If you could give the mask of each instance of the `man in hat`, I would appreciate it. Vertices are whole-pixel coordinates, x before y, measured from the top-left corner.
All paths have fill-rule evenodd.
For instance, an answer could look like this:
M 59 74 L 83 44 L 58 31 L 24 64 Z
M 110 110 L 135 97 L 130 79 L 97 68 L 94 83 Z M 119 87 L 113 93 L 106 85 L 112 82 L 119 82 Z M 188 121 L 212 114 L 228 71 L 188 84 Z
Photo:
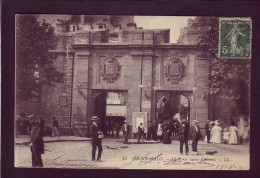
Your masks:
M 130 133 L 130 127 L 126 120 L 125 120 L 122 128 L 124 137 L 125 137 L 124 140 L 123 144 L 124 143 L 128 143 L 128 136 Z
M 98 122 L 99 118 L 97 116 L 93 116 L 91 120 L 93 121 L 92 126 L 91 124 L 90 132 L 92 140 L 91 139 L 92 147 L 92 161 L 95 161 L 96 150 L 98 146 L 98 152 L 97 161 L 101 161 L 102 147 L 102 133 L 99 126 L 98 127 Z
M 33 125 L 31 130 L 30 139 L 30 143 L 29 145 L 31 149 L 32 155 L 32 167 L 43 167 L 43 163 L 41 158 L 41 154 L 44 154 L 44 146 L 43 137 L 44 133 L 43 126 L 44 122 L 42 118 L 40 118 L 37 120 L 36 121 L 36 117 L 33 115 L 29 117 L 32 121 L 32 125 Z
M 151 140 L 153 131 L 153 127 L 151 123 L 148 123 L 147 137 L 147 140 Z
M 183 154 L 183 144 L 185 144 L 185 147 L 186 155 L 188 155 L 189 149 L 188 145 L 189 133 L 189 123 L 185 120 L 187 119 L 183 119 L 179 127 L 178 128 L 178 132 L 180 143 L 180 153 Z
M 197 154 L 198 153 L 197 148 L 198 142 L 200 138 L 202 138 L 200 130 L 200 127 L 198 126 L 198 122 L 199 121 L 195 120 L 193 121 L 193 125 L 190 130 L 192 142 L 192 150 L 194 154 Z
M 207 139 L 207 143 L 210 143 L 210 132 L 211 134 L 210 125 L 210 120 L 207 120 L 207 122 L 205 126 L 206 134 Z

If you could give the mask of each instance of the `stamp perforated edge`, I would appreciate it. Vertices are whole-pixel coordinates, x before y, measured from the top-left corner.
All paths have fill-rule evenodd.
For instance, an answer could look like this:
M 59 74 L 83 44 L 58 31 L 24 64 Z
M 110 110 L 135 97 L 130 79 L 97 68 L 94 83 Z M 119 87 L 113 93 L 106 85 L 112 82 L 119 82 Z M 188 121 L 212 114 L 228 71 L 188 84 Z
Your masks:
M 252 49 L 252 22 L 251 17 L 219 17 L 219 32 L 218 47 L 218 57 L 221 59 L 251 59 Z M 250 38 L 249 36 L 250 43 L 249 41 L 250 49 L 250 56 L 248 57 L 221 57 L 220 54 L 220 49 L 221 33 L 221 20 L 237 20 L 235 19 L 240 20 L 246 20 L 250 22 Z

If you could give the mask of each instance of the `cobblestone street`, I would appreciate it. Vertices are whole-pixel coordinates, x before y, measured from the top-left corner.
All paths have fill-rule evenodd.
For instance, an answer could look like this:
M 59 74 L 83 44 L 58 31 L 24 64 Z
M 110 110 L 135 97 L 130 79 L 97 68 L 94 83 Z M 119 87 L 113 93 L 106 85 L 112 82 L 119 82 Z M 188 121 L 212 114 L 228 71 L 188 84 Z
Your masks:
M 45 143 L 45 154 L 42 155 L 43 163 L 45 168 L 77 168 L 81 169 L 92 168 L 111 168 L 134 169 L 203 169 L 244 170 L 249 169 L 249 145 L 225 145 L 207 144 L 204 142 L 200 141 L 198 147 L 199 155 L 180 155 L 179 150 L 179 142 L 175 140 L 171 145 L 161 144 L 163 143 L 149 144 L 122 144 L 116 139 L 103 139 L 103 149 L 102 158 L 103 162 L 91 162 L 91 141 L 61 142 Z M 15 167 L 31 167 L 31 153 L 29 147 L 25 145 L 15 145 Z M 204 154 L 209 151 L 217 151 L 217 153 L 213 155 Z M 191 149 L 191 145 L 189 145 L 189 149 Z

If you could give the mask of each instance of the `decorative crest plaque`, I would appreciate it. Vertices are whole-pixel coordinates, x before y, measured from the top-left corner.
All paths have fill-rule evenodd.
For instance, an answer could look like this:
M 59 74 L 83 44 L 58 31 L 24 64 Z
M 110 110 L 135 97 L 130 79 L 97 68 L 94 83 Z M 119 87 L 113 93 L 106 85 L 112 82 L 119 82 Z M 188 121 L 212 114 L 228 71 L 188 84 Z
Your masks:
M 185 73 L 185 68 L 186 68 L 181 60 L 182 59 L 180 59 L 176 57 L 171 57 L 165 67 L 165 77 L 167 77 L 167 81 L 171 81 L 172 84 L 176 84 L 184 77 Z
M 103 80 L 105 80 L 109 83 L 113 83 L 118 78 L 120 74 L 121 66 L 119 62 L 118 62 L 116 58 L 109 56 L 111 57 L 107 57 L 103 63 L 101 64 L 100 68 L 100 72 L 103 78 Z

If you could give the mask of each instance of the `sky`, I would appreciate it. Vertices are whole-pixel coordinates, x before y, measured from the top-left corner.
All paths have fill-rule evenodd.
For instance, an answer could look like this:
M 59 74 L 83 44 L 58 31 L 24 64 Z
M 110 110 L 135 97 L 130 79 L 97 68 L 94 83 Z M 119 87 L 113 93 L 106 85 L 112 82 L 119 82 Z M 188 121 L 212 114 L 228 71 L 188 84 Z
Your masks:
M 196 17 L 180 16 L 134 16 L 134 19 L 137 24 L 137 27 L 143 27 L 143 29 L 170 29 L 170 43 L 176 43 L 179 38 L 180 34 L 180 29 L 187 26 L 188 24 L 188 19 L 190 18 L 194 19 Z

